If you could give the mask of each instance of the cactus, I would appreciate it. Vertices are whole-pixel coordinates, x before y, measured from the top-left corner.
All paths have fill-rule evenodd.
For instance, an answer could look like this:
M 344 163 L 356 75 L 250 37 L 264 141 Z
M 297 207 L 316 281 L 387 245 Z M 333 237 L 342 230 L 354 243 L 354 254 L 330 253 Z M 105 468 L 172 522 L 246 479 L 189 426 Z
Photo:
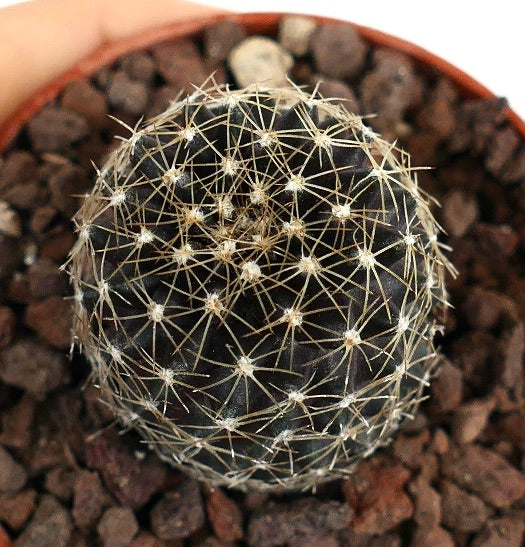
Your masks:
M 123 424 L 135 428 L 158 456 L 200 479 L 245 490 L 302 489 L 350 473 L 354 463 L 388 442 L 400 422 L 415 411 L 439 357 L 432 340 L 437 329 L 436 312 L 447 304 L 443 272 L 450 266 L 437 239 L 439 230 L 417 180 L 408 155 L 382 139 L 339 104 L 298 88 L 268 89 L 257 86 L 236 91 L 214 86 L 172 103 L 167 111 L 135 129 L 109 157 L 75 219 L 79 238 L 71 252 L 68 268 L 74 288 L 75 336 L 92 365 L 102 394 Z

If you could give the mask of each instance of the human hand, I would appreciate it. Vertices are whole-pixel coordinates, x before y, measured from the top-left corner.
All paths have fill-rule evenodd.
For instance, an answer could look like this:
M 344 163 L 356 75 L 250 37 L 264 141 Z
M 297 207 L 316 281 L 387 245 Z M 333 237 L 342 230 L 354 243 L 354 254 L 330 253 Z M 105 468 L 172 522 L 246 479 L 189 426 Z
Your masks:
M 35 0 L 0 10 L 0 35 L 2 39 L 0 50 L 0 124 L 40 87 L 58 76 L 105 42 L 113 42 L 151 28 L 172 22 L 190 20 L 206 14 L 221 13 L 218 9 L 183 0 L 154 0 L 146 4 L 143 0 Z

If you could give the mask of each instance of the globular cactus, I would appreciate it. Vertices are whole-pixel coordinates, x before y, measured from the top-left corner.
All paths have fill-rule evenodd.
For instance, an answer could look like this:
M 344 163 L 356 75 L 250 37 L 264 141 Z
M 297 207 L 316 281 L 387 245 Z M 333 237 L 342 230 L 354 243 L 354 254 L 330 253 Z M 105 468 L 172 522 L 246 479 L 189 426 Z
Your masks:
M 102 393 L 123 424 L 132 425 L 162 458 L 203 480 L 244 489 L 305 488 L 351 472 L 353 463 L 387 442 L 403 418 L 413 414 L 438 358 L 433 344 L 436 310 L 445 305 L 444 271 L 449 265 L 436 239 L 439 229 L 419 188 L 407 155 L 381 139 L 343 106 L 296 88 L 272 89 L 256 87 L 233 91 L 215 86 L 172 104 L 167 111 L 137 129 L 112 153 L 77 216 L 78 240 L 71 253 L 69 271 L 74 287 L 76 315 L 75 335 L 92 364 Z

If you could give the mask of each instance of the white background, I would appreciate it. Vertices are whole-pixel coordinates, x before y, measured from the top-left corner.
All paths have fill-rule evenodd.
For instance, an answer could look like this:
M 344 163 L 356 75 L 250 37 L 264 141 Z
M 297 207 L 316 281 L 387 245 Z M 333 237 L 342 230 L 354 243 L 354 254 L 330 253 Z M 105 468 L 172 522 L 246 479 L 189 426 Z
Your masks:
M 240 12 L 288 12 L 323 15 L 350 21 L 378 29 L 403 38 L 423 47 L 447 60 L 471 75 L 497 94 L 507 97 L 512 108 L 525 120 L 525 117 L 525 5 L 521 0 L 498 0 L 489 2 L 485 0 L 418 0 L 318 0 L 314 2 L 309 0 L 266 0 L 255 2 L 247 0 L 199 0 L 204 4 L 213 5 Z M 14 3 L 21 0 L 0 0 L 0 7 Z

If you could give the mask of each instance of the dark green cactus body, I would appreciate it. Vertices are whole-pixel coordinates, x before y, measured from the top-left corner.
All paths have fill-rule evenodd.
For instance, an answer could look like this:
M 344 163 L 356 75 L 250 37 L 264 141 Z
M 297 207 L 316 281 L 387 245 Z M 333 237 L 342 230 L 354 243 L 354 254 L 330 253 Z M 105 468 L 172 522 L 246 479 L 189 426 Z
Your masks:
M 407 155 L 395 150 L 364 126 L 360 118 L 327 101 L 295 89 L 227 91 L 213 88 L 176 103 L 117 148 L 100 173 L 95 188 L 76 217 L 80 238 L 72 252 L 70 272 L 74 284 L 77 315 L 76 333 L 95 369 L 101 389 L 123 422 L 133 425 L 163 458 L 208 481 L 247 489 L 302 488 L 349 472 L 354 461 L 385 443 L 402 418 L 410 414 L 419 401 L 436 358 L 433 343 L 435 308 L 447 301 L 442 279 L 446 263 L 437 244 L 437 227 L 411 173 Z

